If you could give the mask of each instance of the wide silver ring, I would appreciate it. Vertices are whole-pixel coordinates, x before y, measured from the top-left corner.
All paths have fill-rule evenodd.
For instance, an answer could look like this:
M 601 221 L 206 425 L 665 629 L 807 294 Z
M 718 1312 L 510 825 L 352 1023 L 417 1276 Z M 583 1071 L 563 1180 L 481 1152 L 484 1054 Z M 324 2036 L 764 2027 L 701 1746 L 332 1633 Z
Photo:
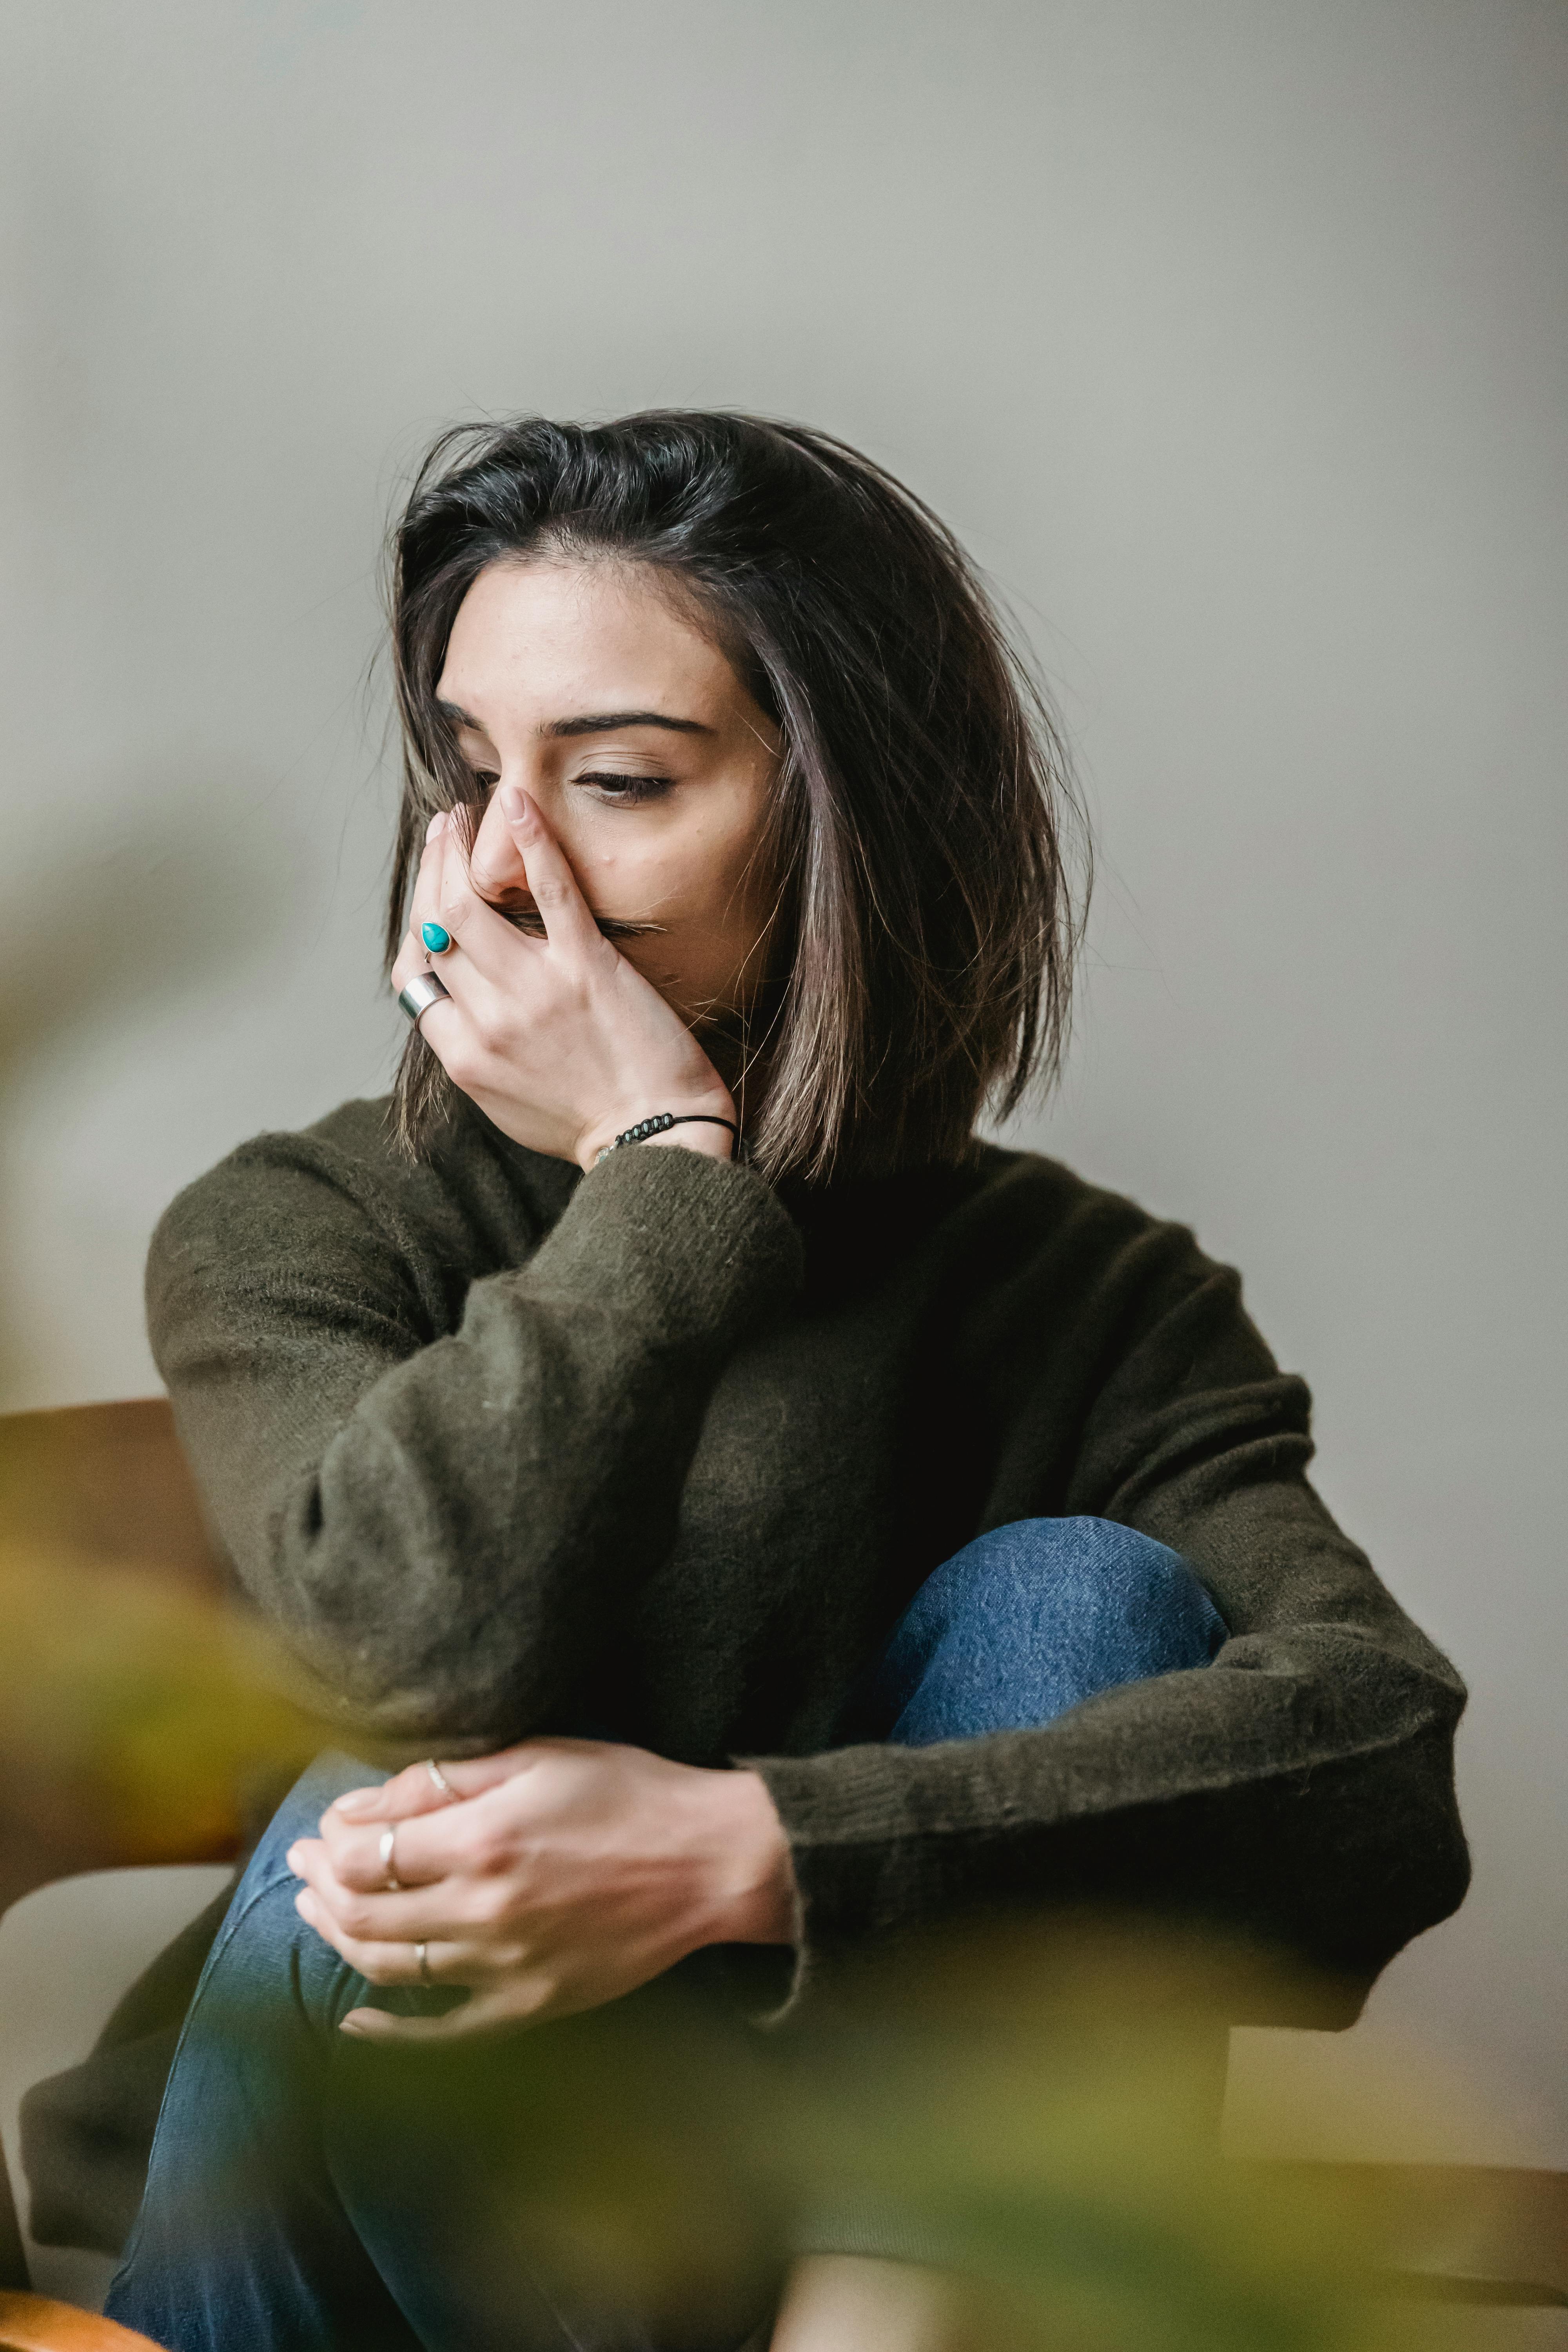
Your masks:
M 433 971 L 416 974 L 399 992 L 397 1002 L 411 1023 L 416 1027 L 421 1017 L 436 1002 L 449 998 L 450 992 Z
M 403 1891 L 395 1871 L 395 1843 L 397 1825 L 394 1823 L 384 1830 L 379 1840 L 379 1858 L 384 1875 L 384 1891 Z
M 426 1986 L 434 1982 L 427 1962 L 427 1945 L 424 1942 L 418 1942 L 414 1947 L 421 1982 Z

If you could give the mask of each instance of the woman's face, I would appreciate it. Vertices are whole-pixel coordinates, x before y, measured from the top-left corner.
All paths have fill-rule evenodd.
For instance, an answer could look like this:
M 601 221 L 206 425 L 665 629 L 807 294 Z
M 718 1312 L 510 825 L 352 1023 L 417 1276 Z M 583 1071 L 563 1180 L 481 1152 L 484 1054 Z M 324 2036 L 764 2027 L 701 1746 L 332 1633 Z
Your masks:
M 725 656 L 681 611 L 655 574 L 615 561 L 498 561 L 480 573 L 458 607 L 436 693 L 463 757 L 488 786 L 514 782 L 534 797 L 563 846 L 589 905 L 637 967 L 690 1024 L 747 1005 L 764 975 L 764 941 L 776 889 L 760 852 L 782 750 L 778 731 L 752 699 Z M 486 895 L 502 897 L 521 877 L 500 865 L 486 871 L 497 827 L 486 826 L 475 853 L 474 881 Z M 657 926 L 642 935 L 622 935 L 620 924 Z

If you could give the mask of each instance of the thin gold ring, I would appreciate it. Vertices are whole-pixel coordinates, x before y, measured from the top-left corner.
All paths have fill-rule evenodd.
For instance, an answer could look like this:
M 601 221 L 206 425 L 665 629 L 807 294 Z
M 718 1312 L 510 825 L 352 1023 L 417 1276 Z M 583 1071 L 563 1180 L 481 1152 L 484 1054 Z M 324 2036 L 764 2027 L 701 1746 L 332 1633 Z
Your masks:
M 395 1844 L 397 1823 L 393 1823 L 382 1832 L 379 1843 L 380 1862 L 384 1874 L 384 1891 L 403 1891 L 395 1865 Z
M 414 1946 L 421 1982 L 427 1986 L 434 1982 L 427 1962 L 427 1943 L 418 1942 Z

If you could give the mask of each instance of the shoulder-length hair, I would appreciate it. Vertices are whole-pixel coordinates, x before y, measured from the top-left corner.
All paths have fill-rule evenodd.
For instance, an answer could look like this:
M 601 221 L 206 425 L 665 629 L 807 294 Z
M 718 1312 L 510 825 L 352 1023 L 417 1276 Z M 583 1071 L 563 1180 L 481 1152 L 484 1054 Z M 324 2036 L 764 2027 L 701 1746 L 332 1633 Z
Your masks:
M 784 742 L 768 842 L 784 929 L 763 1050 L 767 1083 L 749 1139 L 762 1171 L 815 1181 L 964 1157 L 983 1108 L 1003 1117 L 1059 1068 L 1081 916 L 1068 851 L 1089 848 L 1061 741 L 1042 695 L 954 535 L 911 491 L 868 458 L 823 432 L 742 415 L 662 410 L 592 426 L 531 418 L 449 429 L 426 456 L 391 543 L 390 600 L 395 687 L 405 757 L 386 928 L 389 965 L 403 937 L 407 898 L 430 815 L 454 810 L 471 829 L 485 795 L 437 709 L 435 691 L 458 606 L 485 565 L 538 555 L 621 559 L 663 573 L 726 651 Z M 406 1149 L 424 1150 L 454 1107 L 454 1088 L 424 1041 L 411 1032 L 396 1082 L 394 1119 Z

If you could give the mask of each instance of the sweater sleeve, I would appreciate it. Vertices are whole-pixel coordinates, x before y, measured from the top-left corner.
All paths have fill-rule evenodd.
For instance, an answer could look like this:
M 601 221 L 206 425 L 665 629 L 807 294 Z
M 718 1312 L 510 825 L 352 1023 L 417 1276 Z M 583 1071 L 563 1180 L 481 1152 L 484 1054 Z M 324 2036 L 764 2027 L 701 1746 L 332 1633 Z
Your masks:
M 603 1641 L 607 1616 L 670 1547 L 682 1483 L 714 1378 L 746 1329 L 790 1300 L 801 1276 L 798 1235 L 767 1188 L 748 1171 L 678 1148 L 617 1153 L 580 1181 L 550 1230 L 488 1235 L 493 1270 L 468 1282 L 476 1213 L 457 1213 L 426 1172 L 389 1186 L 386 1171 L 321 1130 L 248 1145 L 176 1202 L 156 1235 L 149 1270 L 149 1327 L 183 1441 L 239 1580 L 351 1723 L 391 1742 L 479 1752 L 558 1719 Z
M 823 1757 L 756 1759 L 792 1842 L 805 1957 L 1008 1903 L 1129 1904 L 1192 1913 L 1363 1982 L 1411 1937 L 1458 1906 L 1469 1872 L 1452 1787 L 1452 1737 L 1466 1696 L 1457 1673 L 1405 1615 L 1308 1484 L 1310 1398 L 1300 1381 L 1282 1375 L 1241 1307 L 1238 1277 L 1204 1259 L 1187 1233 L 1142 1221 L 1100 1250 L 1080 1233 L 1079 1261 L 1098 1264 L 1072 1317 L 1079 1332 L 1108 1335 L 1080 1412 L 1064 1490 L 1030 1489 L 1031 1416 L 1019 1413 L 985 1524 L 1050 1511 L 1100 1515 L 1137 1528 L 1184 1554 L 1211 1594 L 1230 1633 L 1212 1666 L 1107 1690 L 1042 1727 L 920 1748 L 867 1745 Z M 1014 1331 L 987 1328 L 995 1407 L 1029 1388 L 1029 1343 L 1016 1318 Z M 1038 1452 L 1051 1450 L 1067 1406 L 1057 1366 L 1074 1353 L 1070 1333 L 1039 1375 Z

